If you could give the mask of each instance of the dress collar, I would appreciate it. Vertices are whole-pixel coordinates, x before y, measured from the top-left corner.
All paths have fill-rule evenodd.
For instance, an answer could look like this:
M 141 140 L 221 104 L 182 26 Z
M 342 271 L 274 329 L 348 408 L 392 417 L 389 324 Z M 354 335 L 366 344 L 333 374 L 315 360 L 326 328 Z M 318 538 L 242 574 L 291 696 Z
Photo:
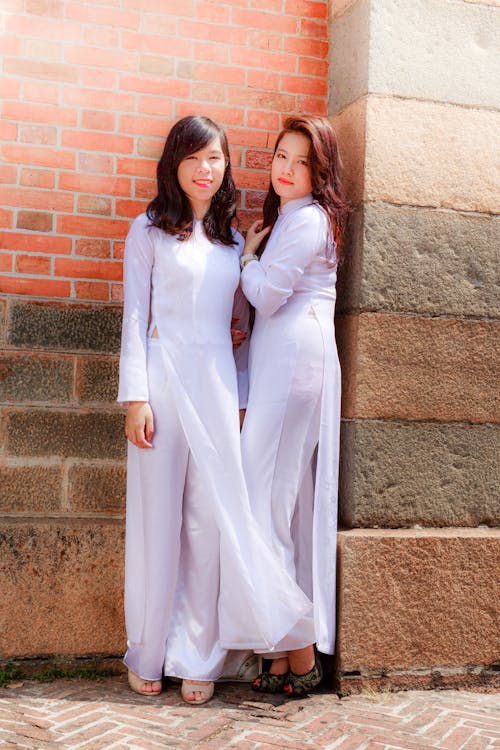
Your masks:
M 304 206 L 312 204 L 314 201 L 312 194 L 310 193 L 303 197 L 288 201 L 283 208 L 278 210 L 279 216 L 284 216 L 296 209 Z

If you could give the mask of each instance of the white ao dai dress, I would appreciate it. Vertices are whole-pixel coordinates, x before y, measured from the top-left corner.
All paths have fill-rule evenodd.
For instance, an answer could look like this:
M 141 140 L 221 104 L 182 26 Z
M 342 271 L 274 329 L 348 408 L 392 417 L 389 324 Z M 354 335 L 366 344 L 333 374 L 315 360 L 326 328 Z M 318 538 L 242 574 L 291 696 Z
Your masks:
M 287 573 L 281 570 L 269 546 L 263 541 L 251 513 L 242 470 L 239 436 L 237 373 L 230 334 L 232 314 L 244 318 L 246 303 L 240 291 L 239 304 L 234 308 L 239 279 L 239 255 L 243 238 L 236 234 L 233 248 L 208 240 L 201 221 L 195 221 L 191 237 L 184 242 L 150 225 L 144 213 L 133 222 L 126 241 L 124 267 L 124 308 L 118 401 L 149 401 L 154 415 L 153 449 L 140 449 L 128 443 L 125 587 L 125 609 L 128 647 L 124 662 L 143 679 L 158 680 L 164 674 L 185 678 L 213 680 L 220 676 L 227 649 L 271 648 L 296 624 L 302 630 L 311 617 L 311 603 Z M 156 328 L 159 338 L 151 337 Z
M 280 212 L 259 263 L 249 261 L 242 273 L 242 289 L 256 310 L 249 355 L 249 396 L 242 436 L 243 463 L 252 509 L 266 539 L 271 542 L 283 566 L 313 600 L 315 633 L 312 639 L 323 653 L 333 653 L 335 637 L 335 563 L 341 384 L 334 328 L 336 268 L 335 249 L 330 241 L 326 214 L 310 195 L 287 203 Z M 279 651 L 288 651 L 294 647 L 293 631 L 276 646 Z

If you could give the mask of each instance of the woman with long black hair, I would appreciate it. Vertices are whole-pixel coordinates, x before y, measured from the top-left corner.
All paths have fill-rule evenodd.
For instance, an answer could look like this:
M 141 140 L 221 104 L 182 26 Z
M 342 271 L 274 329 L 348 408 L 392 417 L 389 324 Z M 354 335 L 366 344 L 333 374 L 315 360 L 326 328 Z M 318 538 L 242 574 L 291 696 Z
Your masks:
M 213 693 L 213 681 L 220 677 L 228 649 L 272 648 L 289 629 L 309 612 L 311 604 L 285 571 L 281 571 L 268 545 L 262 539 L 250 511 L 241 463 L 238 409 L 238 379 L 244 391 L 244 371 L 237 372 L 230 330 L 233 315 L 243 323 L 247 315 L 246 301 L 238 291 L 242 238 L 230 227 L 235 215 L 236 197 L 225 132 L 207 117 L 189 116 L 176 123 L 169 134 L 157 169 L 158 195 L 132 224 L 125 246 L 123 327 L 118 401 L 128 405 L 126 423 L 128 450 L 125 588 L 125 608 L 128 648 L 125 657 L 131 688 L 142 695 L 159 695 L 164 674 L 182 679 L 182 698 L 193 704 L 205 703 Z

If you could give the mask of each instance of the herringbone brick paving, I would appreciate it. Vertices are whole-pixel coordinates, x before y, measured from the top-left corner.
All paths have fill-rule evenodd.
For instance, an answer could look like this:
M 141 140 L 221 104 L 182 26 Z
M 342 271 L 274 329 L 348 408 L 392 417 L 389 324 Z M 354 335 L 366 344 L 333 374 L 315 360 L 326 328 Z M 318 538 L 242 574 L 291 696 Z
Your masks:
M 334 693 L 322 692 L 300 700 L 289 700 L 280 696 L 261 696 L 253 693 L 247 685 L 224 684 L 217 687 L 216 696 L 209 704 L 195 708 L 182 703 L 176 686 L 172 686 L 158 698 L 148 699 L 136 695 L 127 688 L 126 678 L 122 675 L 97 681 L 77 680 L 58 680 L 46 685 L 31 681 L 0 690 L 0 750 L 59 750 L 66 748 L 89 750 L 220 750 L 227 748 L 246 750 L 419 750 L 425 748 L 441 748 L 445 750 L 491 750 L 500 748 L 500 694 L 454 691 L 419 691 L 392 693 L 373 693 L 339 699 Z

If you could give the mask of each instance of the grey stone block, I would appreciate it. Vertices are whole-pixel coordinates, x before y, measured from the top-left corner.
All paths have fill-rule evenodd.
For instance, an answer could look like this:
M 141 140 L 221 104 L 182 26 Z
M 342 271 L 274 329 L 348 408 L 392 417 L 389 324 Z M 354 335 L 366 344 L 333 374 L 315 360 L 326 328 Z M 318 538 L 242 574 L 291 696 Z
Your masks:
M 491 526 L 500 525 L 500 508 L 498 492 L 500 477 L 498 461 L 500 429 L 494 425 L 471 425 L 366 421 L 348 421 L 342 424 L 339 515 L 340 523 L 348 528 L 399 527 L 410 527 L 417 524 L 428 527 L 473 527 L 483 524 Z
M 344 256 L 344 262 L 339 271 L 338 291 L 339 295 L 338 311 L 390 311 L 473 317 L 498 318 L 500 307 L 500 274 L 496 254 L 500 237 L 500 218 L 486 215 L 475 215 L 443 210 L 391 206 L 381 203 L 368 203 L 351 217 Z
M 11 305 L 7 334 L 7 343 L 21 347 L 46 348 L 75 352 L 84 351 L 114 353 L 119 351 L 121 330 L 121 308 L 116 306 L 71 304 L 59 303 L 16 302 Z
M 43 456 L 87 458 L 104 458 L 115 459 L 124 458 L 126 451 L 126 440 L 124 436 L 124 416 L 120 413 L 93 412 L 86 413 L 28 409 L 24 410 L 13 410 L 5 409 L 4 414 L 5 428 L 5 449 L 7 454 L 13 456 Z
M 0 299 L 0 342 L 5 342 L 5 334 L 7 310 L 7 301 L 3 299 Z
M 63 472 L 62 466 L 41 466 L 37 465 L 23 466 L 8 466 L 2 465 L 0 469 L 0 511 L 7 513 L 23 512 L 42 513 L 60 511 L 61 501 Z
M 118 358 L 105 358 L 81 357 L 79 362 L 78 375 L 78 382 L 77 389 L 79 400 L 83 402 L 94 402 L 115 403 L 118 390 Z
M 331 28 L 330 87 L 330 112 L 336 112 L 342 109 L 369 91 L 370 54 L 370 0 L 359 0 L 354 2 L 338 17 L 333 20 Z
M 73 357 L 60 355 L 56 357 L 37 353 L 33 354 L 22 354 L 10 352 L 0 353 L 0 402 L 50 402 L 67 403 L 71 400 L 73 375 Z
M 69 496 L 71 511 L 94 512 L 104 512 L 121 513 L 125 511 L 126 470 L 124 465 L 120 466 L 86 465 L 71 467 L 69 475 Z
M 379 0 L 375 3 L 368 0 L 359 0 L 332 22 L 331 67 L 331 111 L 338 111 L 367 92 L 468 105 L 494 107 L 499 105 L 497 78 L 492 72 L 498 69 L 497 51 L 500 40 L 498 17 L 498 9 L 461 2 L 447 3 L 430 0 Z

